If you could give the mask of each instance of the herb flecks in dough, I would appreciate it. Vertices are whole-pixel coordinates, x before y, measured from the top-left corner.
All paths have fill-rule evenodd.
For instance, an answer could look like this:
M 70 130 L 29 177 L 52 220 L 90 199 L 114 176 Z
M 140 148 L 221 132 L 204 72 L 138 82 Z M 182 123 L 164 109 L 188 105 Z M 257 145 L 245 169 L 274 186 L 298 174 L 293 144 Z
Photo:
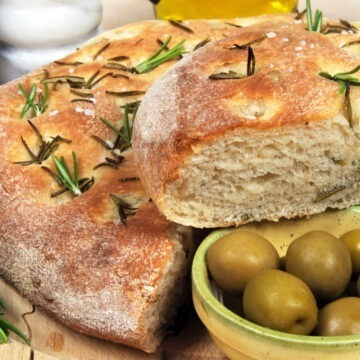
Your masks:
M 44 94 L 41 92 L 38 93 L 37 86 L 36 84 L 33 84 L 29 92 L 29 94 L 21 84 L 17 84 L 19 89 L 23 95 L 25 97 L 26 101 L 21 113 L 20 118 L 23 118 L 30 109 L 33 112 L 31 117 L 35 117 L 40 115 L 46 111 L 49 92 L 47 84 L 44 84 Z
M 39 140 L 40 144 L 38 151 L 35 153 L 31 150 L 29 146 L 22 136 L 21 141 L 31 158 L 30 160 L 20 161 L 13 162 L 16 164 L 25 165 L 23 166 L 34 164 L 40 164 L 44 161 L 49 158 L 51 154 L 53 154 L 58 147 L 61 142 L 66 143 L 71 143 L 71 140 L 62 137 L 58 135 L 54 137 L 51 137 L 51 140 L 45 141 L 39 130 L 37 128 L 29 119 L 28 122 L 31 127 Z
M 162 64 L 166 62 L 174 59 L 182 55 L 186 52 L 184 46 L 185 40 L 180 41 L 178 44 L 164 52 L 162 52 L 166 49 L 172 38 L 173 37 L 169 36 L 158 50 L 147 59 L 140 63 L 134 67 L 134 71 L 138 74 L 146 73 L 152 70 Z

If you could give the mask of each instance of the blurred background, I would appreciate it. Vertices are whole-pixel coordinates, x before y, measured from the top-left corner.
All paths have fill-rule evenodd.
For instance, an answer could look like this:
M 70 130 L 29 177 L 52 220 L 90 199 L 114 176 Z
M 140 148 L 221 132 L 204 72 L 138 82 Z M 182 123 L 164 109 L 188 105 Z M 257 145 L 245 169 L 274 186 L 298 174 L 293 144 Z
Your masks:
M 59 58 L 73 51 L 88 39 L 103 32 L 132 22 L 150 19 L 155 19 L 154 6 L 150 0 L 17 0 L 0 0 L 0 84 L 7 82 L 42 65 Z M 324 12 L 324 16 L 337 19 L 341 18 L 351 21 L 360 21 L 360 0 L 311 0 L 313 11 L 318 8 Z M 300 11 L 306 8 L 306 0 L 298 0 L 298 7 Z M 292 7 L 296 0 L 283 0 Z M 244 0 L 251 4 L 255 4 L 258 0 Z M 189 3 L 199 4 L 200 0 L 194 1 L 188 0 Z M 175 0 L 160 0 L 163 4 L 167 1 Z M 214 0 L 221 4 L 223 0 Z M 211 0 L 208 0 L 204 3 L 209 4 Z

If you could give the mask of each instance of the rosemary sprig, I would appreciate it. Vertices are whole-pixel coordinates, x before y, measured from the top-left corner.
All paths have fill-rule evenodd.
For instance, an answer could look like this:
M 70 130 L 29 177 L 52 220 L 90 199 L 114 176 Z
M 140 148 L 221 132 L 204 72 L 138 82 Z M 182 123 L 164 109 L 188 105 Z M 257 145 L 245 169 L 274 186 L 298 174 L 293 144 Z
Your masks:
M 308 30 L 314 32 L 321 32 L 322 26 L 323 13 L 317 9 L 315 12 L 315 14 L 314 18 L 313 18 L 310 0 L 306 0 L 306 12 L 307 18 Z
M 347 86 L 360 86 L 360 79 L 353 76 L 352 75 L 360 70 L 360 64 L 351 70 L 347 72 L 335 73 L 337 74 L 331 75 L 326 72 L 320 72 L 319 75 L 330 80 L 336 81 L 337 82 L 341 84 L 340 91 L 339 89 L 339 94 L 343 94 L 345 91 Z
M 124 105 L 124 118 L 122 126 L 119 129 L 113 124 L 106 119 L 100 116 L 100 120 L 103 122 L 116 133 L 118 137 L 115 142 L 114 149 L 118 148 L 122 151 L 126 150 L 132 146 L 131 142 L 132 136 L 132 130 L 136 115 L 139 103 L 139 101 L 136 106 L 130 109 L 129 103 Z M 130 121 L 130 112 L 132 114 L 132 118 Z
M 123 157 L 125 156 L 118 155 L 113 152 L 111 153 L 114 157 L 115 158 L 105 157 L 105 161 L 98 164 L 92 169 L 95 170 L 101 167 L 111 167 L 117 169 L 123 162 L 125 158 Z
M 13 325 L 2 317 L 4 314 L 2 310 L 0 310 L 0 344 L 3 344 L 7 342 L 9 333 L 11 331 L 17 335 L 22 339 L 30 346 L 31 344 L 30 339 L 19 329 L 17 327 Z M 2 309 L 6 309 L 4 302 L 0 299 L 0 306 Z
M 19 82 L 18 87 L 25 98 L 26 102 L 23 108 L 21 113 L 20 118 L 23 118 L 27 112 L 31 109 L 34 116 L 38 116 L 45 112 L 46 108 L 47 108 L 47 104 L 49 93 L 47 84 L 44 84 L 44 95 L 39 92 L 36 103 L 37 88 L 37 84 L 33 84 L 28 94 L 21 84 Z
M 344 93 L 344 106 L 347 117 L 349 121 L 350 127 L 353 127 L 353 113 L 350 98 L 350 86 L 360 86 L 360 79 L 353 76 L 352 75 L 360 70 L 360 65 L 347 72 L 343 72 L 332 75 L 326 72 L 320 72 L 319 75 L 327 79 L 338 82 L 341 85 L 339 91 L 339 95 Z
M 157 51 L 148 58 L 134 67 L 134 71 L 139 74 L 145 73 L 153 69 L 166 62 L 176 58 L 185 53 L 185 48 L 184 46 L 185 40 L 180 41 L 177 45 L 167 50 L 166 52 L 162 53 L 164 49 L 166 49 L 172 38 L 173 37 L 169 36 L 160 47 Z
M 119 196 L 114 194 L 110 194 L 110 197 L 114 202 L 118 209 L 118 213 L 120 218 L 120 220 L 123 225 L 127 225 L 127 220 L 128 216 L 134 215 L 136 212 L 137 208 L 130 204 L 126 198 L 124 197 Z
M 234 45 L 236 49 L 242 50 L 246 49 L 248 51 L 246 75 L 237 73 L 237 72 L 231 70 L 228 72 L 222 72 L 210 75 L 208 79 L 215 80 L 238 79 L 242 79 L 246 77 L 248 77 L 254 74 L 255 72 L 255 66 L 256 62 L 254 52 L 251 46 L 247 44 L 242 46 L 236 45 L 237 44 Z M 230 50 L 234 49 L 234 47 L 233 46 Z
M 64 157 L 62 157 L 59 159 L 54 155 L 51 156 L 55 164 L 57 174 L 61 181 L 64 186 L 72 192 L 76 196 L 80 195 L 82 192 L 79 186 L 78 169 L 78 164 L 76 155 L 74 151 L 72 152 L 73 166 L 73 174 L 72 176 L 66 164 Z
M 13 162 L 16 164 L 25 165 L 23 166 L 30 165 L 35 163 L 40 164 L 45 160 L 49 158 L 52 153 L 56 150 L 61 142 L 68 143 L 72 141 L 67 139 L 66 139 L 58 135 L 50 138 L 52 139 L 46 142 L 37 127 L 28 119 L 29 126 L 30 125 L 37 137 L 40 143 L 39 149 L 35 154 L 30 148 L 22 136 L 21 141 L 32 160 L 19 161 Z

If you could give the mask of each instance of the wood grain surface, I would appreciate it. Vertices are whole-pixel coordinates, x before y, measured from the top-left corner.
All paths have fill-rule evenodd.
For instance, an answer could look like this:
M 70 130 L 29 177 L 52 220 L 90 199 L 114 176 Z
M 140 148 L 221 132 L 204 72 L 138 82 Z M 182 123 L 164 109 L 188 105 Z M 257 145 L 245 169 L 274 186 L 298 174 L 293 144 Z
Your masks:
M 28 346 L 20 339 L 11 333 L 9 342 L 0 346 L 0 359 L 9 360 L 56 360 L 60 359 L 69 360 L 168 360 L 224 360 L 227 358 L 217 349 L 192 308 L 188 316 L 187 322 L 179 334 L 167 337 L 162 346 L 155 354 L 148 354 L 128 347 L 89 337 L 75 332 L 65 327 L 47 316 L 32 305 L 4 281 L 0 279 L 0 296 L 6 305 L 5 318 L 10 321 L 30 337 L 32 346 Z

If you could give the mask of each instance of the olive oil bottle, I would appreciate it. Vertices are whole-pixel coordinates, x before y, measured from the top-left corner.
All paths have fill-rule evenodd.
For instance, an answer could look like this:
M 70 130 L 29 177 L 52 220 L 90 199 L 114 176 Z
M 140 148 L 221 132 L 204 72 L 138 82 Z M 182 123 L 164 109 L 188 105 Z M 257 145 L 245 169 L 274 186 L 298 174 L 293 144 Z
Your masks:
M 266 14 L 289 13 L 295 10 L 297 5 L 297 0 L 206 0 L 192 0 L 149 0 L 154 3 L 156 17 L 159 19 L 170 20 L 200 19 L 223 18 L 245 17 Z

